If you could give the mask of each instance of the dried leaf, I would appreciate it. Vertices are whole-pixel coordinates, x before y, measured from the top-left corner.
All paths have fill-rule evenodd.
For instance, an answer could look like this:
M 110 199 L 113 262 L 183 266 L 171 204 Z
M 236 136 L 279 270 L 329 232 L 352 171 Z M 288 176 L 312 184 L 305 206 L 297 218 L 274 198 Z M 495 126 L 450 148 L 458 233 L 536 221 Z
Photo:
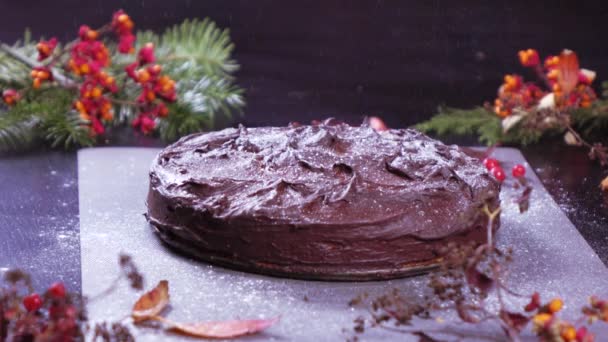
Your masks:
M 534 292 L 534 293 L 531 297 L 530 301 L 524 308 L 524 309 L 526 312 L 530 312 L 535 310 L 539 308 L 541 305 L 540 295 L 538 292 Z
M 279 316 L 271 319 L 245 320 L 216 321 L 196 323 L 176 323 L 165 320 L 163 321 L 171 326 L 168 330 L 193 337 L 208 338 L 233 338 L 257 333 L 268 328 L 280 320 Z
M 582 143 L 572 132 L 568 131 L 569 132 L 566 132 L 564 136 L 564 140 L 567 145 L 574 146 L 581 146 L 582 144 Z
M 515 199 L 515 203 L 518 204 L 519 209 L 521 214 L 525 212 L 529 209 L 530 200 L 530 196 L 532 192 L 532 187 L 528 185 L 525 185 L 520 195 Z
M 567 50 L 563 50 L 559 57 L 557 68 L 559 70 L 558 77 L 558 83 L 561 87 L 561 91 L 565 94 L 569 93 L 574 89 L 578 82 L 579 78 L 579 62 L 576 54 L 573 51 L 565 49 Z
M 471 313 L 471 309 L 472 310 L 478 309 L 472 306 L 461 302 L 456 304 L 456 310 L 458 315 L 462 321 L 469 323 L 477 323 L 481 320 L 477 317 Z
M 412 334 L 420 338 L 419 339 L 418 342 L 442 342 L 442 340 L 438 340 L 423 332 L 416 332 Z
M 485 274 L 477 270 L 476 264 L 469 266 L 466 270 L 466 279 L 468 284 L 473 287 L 478 289 L 484 293 L 488 293 L 492 288 L 494 284 L 493 280 Z
M 132 311 L 132 316 L 135 323 L 150 319 L 153 317 L 158 315 L 169 303 L 169 286 L 167 280 L 161 280 L 155 288 L 141 296 L 134 305 Z
M 608 191 L 608 176 L 602 180 L 600 184 L 600 186 L 601 190 L 606 191 Z
M 524 327 L 528 324 L 530 318 L 526 316 L 519 313 L 515 313 L 504 310 L 500 310 L 500 318 L 511 328 L 518 332 L 518 333 L 522 331 Z
M 502 120 L 501 125 L 502 125 L 503 133 L 506 133 L 518 123 L 522 120 L 524 116 L 520 114 L 516 115 L 515 114 L 513 115 L 507 116 L 506 118 Z

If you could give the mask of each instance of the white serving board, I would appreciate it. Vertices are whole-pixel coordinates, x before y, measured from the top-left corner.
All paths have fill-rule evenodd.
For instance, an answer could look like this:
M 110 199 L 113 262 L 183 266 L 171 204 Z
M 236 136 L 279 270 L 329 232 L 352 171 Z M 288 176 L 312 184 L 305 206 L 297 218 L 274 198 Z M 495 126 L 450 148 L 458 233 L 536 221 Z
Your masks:
M 172 307 L 167 317 L 179 321 L 196 321 L 241 318 L 269 318 L 281 315 L 281 322 L 261 334 L 244 338 L 253 341 L 327 341 L 344 340 L 352 335 L 353 319 L 366 312 L 348 307 L 349 300 L 363 292 L 379 295 L 397 287 L 413 295 L 420 294 L 425 284 L 425 276 L 380 282 L 325 282 L 282 279 L 234 271 L 192 260 L 175 254 L 163 246 L 144 218 L 149 166 L 159 149 L 137 148 L 93 148 L 80 150 L 78 154 L 78 168 L 82 273 L 82 287 L 84 295 L 94 295 L 102 291 L 118 274 L 117 257 L 120 252 L 130 253 L 146 278 L 146 287 L 150 288 L 162 279 L 169 279 Z M 497 238 L 499 246 L 513 246 L 515 259 L 510 279 L 520 293 L 540 292 L 543 298 L 562 297 L 566 303 L 562 316 L 571 319 L 579 318 L 578 311 L 591 294 L 608 297 L 608 270 L 542 186 L 528 166 L 528 177 L 534 187 L 530 210 L 521 216 L 506 190 L 501 194 L 504 206 Z M 121 319 L 127 315 L 139 295 L 124 285 L 105 299 L 89 306 L 90 321 Z M 417 341 L 415 337 L 374 329 L 359 337 L 364 341 L 388 340 Z M 517 149 L 498 148 L 494 155 L 505 163 L 506 170 L 516 163 L 528 164 Z M 138 341 L 158 341 L 187 339 L 157 333 L 150 329 L 133 328 Z M 474 329 L 479 336 L 491 336 L 497 334 L 496 326 L 490 324 L 483 329 L 460 324 L 457 329 Z M 599 338 L 608 332 L 599 323 L 595 330 Z M 515 308 L 520 308 L 523 302 L 513 302 Z M 453 316 L 446 315 L 448 323 Z

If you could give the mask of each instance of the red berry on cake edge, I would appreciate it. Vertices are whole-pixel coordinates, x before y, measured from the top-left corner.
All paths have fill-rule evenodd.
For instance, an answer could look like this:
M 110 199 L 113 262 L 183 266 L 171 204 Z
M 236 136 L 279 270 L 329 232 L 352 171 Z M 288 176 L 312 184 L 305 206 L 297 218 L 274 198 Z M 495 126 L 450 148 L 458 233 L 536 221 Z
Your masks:
M 54 283 L 49 287 L 48 292 L 52 297 L 57 298 L 64 298 L 66 294 L 66 290 L 64 284 L 61 282 L 57 282 L 55 283 Z
M 39 310 L 42 306 L 43 303 L 41 298 L 37 293 L 33 293 L 23 298 L 23 304 L 26 309 L 26 310 L 30 312 Z
M 495 179 L 499 181 L 499 182 L 503 182 L 506 178 L 506 175 L 503 169 L 499 166 L 498 166 L 491 169 L 491 172 Z
M 500 167 L 500 165 L 499 161 L 493 158 L 485 158 L 483 161 L 483 163 L 487 170 L 492 170 L 493 168 Z
M 526 170 L 524 166 L 520 164 L 518 164 L 513 167 L 512 172 L 513 177 L 518 178 L 523 177 L 525 174 Z

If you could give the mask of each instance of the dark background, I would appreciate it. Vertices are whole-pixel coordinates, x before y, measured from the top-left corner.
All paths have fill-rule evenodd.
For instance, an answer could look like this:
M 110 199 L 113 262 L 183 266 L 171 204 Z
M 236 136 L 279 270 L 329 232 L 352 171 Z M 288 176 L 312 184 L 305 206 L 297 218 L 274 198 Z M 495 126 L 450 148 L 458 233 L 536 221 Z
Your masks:
M 116 9 L 122 8 L 130 14 L 139 29 L 161 30 L 184 19 L 210 17 L 222 27 L 229 27 L 236 46 L 235 57 L 242 67 L 237 76 L 238 84 L 246 90 L 247 105 L 242 122 L 248 125 L 283 125 L 291 121 L 306 121 L 332 116 L 357 124 L 366 115 L 382 116 L 392 128 L 405 127 L 430 117 L 441 103 L 456 107 L 471 107 L 493 99 L 505 73 L 520 73 L 532 79 L 518 63 L 517 50 L 534 47 L 544 56 L 569 48 L 577 52 L 582 66 L 597 71 L 596 87 L 608 77 L 608 1 L 381 1 L 257 1 L 235 0 L 181 1 L 159 0 L 120 1 L 105 0 L 85 1 L 4 0 L 0 2 L 0 41 L 12 42 L 21 37 L 25 27 L 30 27 L 35 36 L 56 36 L 62 41 L 72 40 L 81 23 L 96 27 L 108 22 Z M 4 179 L 0 196 L 0 266 L 22 266 L 39 275 L 43 285 L 61 278 L 79 287 L 80 261 L 78 247 L 66 252 L 40 237 L 54 227 L 47 217 L 52 214 L 70 220 L 78 217 L 78 201 L 56 202 L 77 196 L 77 188 L 63 188 L 64 180 L 76 176 L 76 155 L 72 152 L 39 152 L 0 159 L 0 180 Z M 536 145 L 522 148 L 522 152 L 554 198 L 605 263 L 608 259 L 608 208 L 598 185 L 607 172 L 588 159 L 583 149 L 564 146 L 560 139 L 548 139 Z M 135 138 L 130 129 L 111 138 L 110 145 L 161 145 L 158 140 Z M 63 265 L 43 270 L 36 269 L 56 252 Z M 47 170 L 58 170 L 64 178 L 50 177 Z M 447 139 L 451 142 L 470 144 L 476 140 Z M 77 222 L 74 231 L 73 239 L 78 240 Z
M 62 40 L 73 39 L 81 23 L 97 27 L 107 22 L 115 9 L 122 8 L 133 17 L 137 28 L 159 30 L 188 18 L 209 16 L 222 27 L 229 27 L 236 46 L 236 58 L 242 66 L 237 82 L 246 89 L 247 106 L 244 121 L 248 125 L 286 124 L 291 120 L 306 121 L 324 116 L 333 116 L 357 123 L 364 114 L 382 116 L 393 127 L 407 126 L 431 115 L 440 104 L 461 107 L 473 106 L 492 99 L 504 73 L 524 72 L 517 59 L 517 50 L 534 47 L 544 56 L 559 53 L 564 47 L 578 51 L 582 66 L 598 71 L 600 81 L 608 77 L 608 1 L 585 2 L 577 1 L 340 1 L 247 1 L 213 0 L 193 1 L 148 0 L 128 1 L 105 0 L 85 1 L 53 1 L 9 0 L 0 5 L 2 16 L 1 41 L 13 41 L 22 36 L 24 27 L 30 27 L 35 35 L 56 36 Z

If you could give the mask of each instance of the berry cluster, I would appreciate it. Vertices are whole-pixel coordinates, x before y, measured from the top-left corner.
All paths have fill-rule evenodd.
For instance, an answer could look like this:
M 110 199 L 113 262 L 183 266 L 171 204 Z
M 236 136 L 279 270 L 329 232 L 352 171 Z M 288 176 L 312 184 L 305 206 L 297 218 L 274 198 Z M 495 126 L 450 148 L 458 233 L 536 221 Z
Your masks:
M 506 175 L 500 163 L 497 159 L 487 157 L 482 161 L 487 170 L 492 174 L 494 178 L 500 182 L 502 182 L 506 179 Z M 520 164 L 517 164 L 512 168 L 511 173 L 514 178 L 520 179 L 524 177 L 526 170 L 524 166 Z
M 21 96 L 19 92 L 18 92 L 14 89 L 7 89 L 2 92 L 2 98 L 5 104 L 9 106 L 11 106 L 15 104 L 19 100 Z
M 98 31 L 94 30 L 84 24 L 79 30 L 79 36 L 80 40 L 73 45 L 70 51 L 70 57 L 68 65 L 72 73 L 77 77 L 82 79 L 79 90 L 79 99 L 74 102 L 74 108 L 79 112 L 82 119 L 90 123 L 91 133 L 95 135 L 104 133 L 105 129 L 101 121 L 108 122 L 113 119 L 113 107 L 108 95 L 118 92 L 118 88 L 115 79 L 107 73 L 104 69 L 110 65 L 111 61 L 109 50 L 103 42 L 98 40 L 100 35 Z
M 32 85 L 34 89 L 39 89 L 43 82 L 47 81 L 52 82 L 53 80 L 53 76 L 52 72 L 49 67 L 44 66 L 40 66 L 38 67 L 34 67 L 31 72 L 30 74 L 33 80 L 33 84 Z
M 506 75 L 503 82 L 498 91 L 498 95 L 494 103 L 494 112 L 502 118 L 511 115 L 516 108 L 528 110 L 540 104 L 547 95 L 552 95 L 552 106 L 558 107 L 587 108 L 598 98 L 590 85 L 595 78 L 595 71 L 579 68 L 579 63 L 576 54 L 569 50 L 565 50 L 558 56 L 548 56 L 542 65 L 537 51 L 533 49 L 519 51 L 518 55 L 522 65 L 533 69 L 540 79 L 544 80 L 547 87 L 546 92 L 532 82 L 524 82 L 522 77 L 518 75 Z
M 57 282 L 49 287 L 43 295 L 36 293 L 32 293 L 23 297 L 20 303 L 16 301 L 11 301 L 9 306 L 3 308 L 0 302 L 0 309 L 4 309 L 5 314 L 3 318 L 14 323 L 12 327 L 12 336 L 14 340 L 26 340 L 63 341 L 73 341 L 82 336 L 81 324 L 84 319 L 83 313 L 79 303 L 73 299 L 79 296 L 68 294 L 63 283 Z
M 168 76 L 161 74 L 163 68 L 155 62 L 154 44 L 150 43 L 144 45 L 137 54 L 136 61 L 126 67 L 125 72 L 142 90 L 136 101 L 117 101 L 111 97 L 120 90 L 115 77 L 106 70 L 111 64 L 111 55 L 108 47 L 101 39 L 105 33 L 112 33 L 118 38 L 117 51 L 129 55 L 135 52 L 134 46 L 136 37 L 133 32 L 134 24 L 131 18 L 122 9 L 113 13 L 112 22 L 97 30 L 83 24 L 78 31 L 78 39 L 66 45 L 66 50 L 55 53 L 58 43 L 57 39 L 42 40 L 36 45 L 38 52 L 38 61 L 45 63 L 33 68 L 31 74 L 34 89 L 40 88 L 44 82 L 54 81 L 53 70 L 60 61 L 67 60 L 64 68 L 70 75 L 71 80 L 64 86 L 71 87 L 76 85 L 79 91 L 78 99 L 74 101 L 73 106 L 87 124 L 92 136 L 105 133 L 104 123 L 114 120 L 114 102 L 121 102 L 137 109 L 138 115 L 132 122 L 133 127 L 147 134 L 155 130 L 157 118 L 167 117 L 169 111 L 166 104 L 177 100 L 175 81 Z M 7 89 L 2 94 L 2 99 L 6 105 L 11 106 L 18 102 L 21 97 L 20 92 L 14 89 Z M 66 59 L 60 59 L 65 53 L 70 53 Z
M 498 96 L 495 100 L 495 112 L 501 117 L 505 117 L 511 114 L 516 107 L 528 108 L 537 102 L 545 95 L 541 89 L 533 83 L 529 82 L 524 83 L 522 77 L 518 75 L 504 75 L 504 83 L 499 87 Z
M 136 38 L 132 31 L 134 27 L 134 24 L 130 17 L 122 10 L 119 10 L 114 13 L 112 20 L 111 26 L 114 31 L 118 36 L 119 40 L 118 51 L 122 53 L 133 53 L 135 50 L 134 45 Z
M 46 59 L 51 56 L 58 43 L 58 41 L 56 38 L 52 38 L 48 41 L 42 40 L 38 43 L 36 47 L 39 54 L 38 57 L 38 61 L 42 61 Z
M 136 61 L 125 68 L 127 75 L 141 87 L 141 92 L 137 100 L 141 110 L 138 116 L 132 123 L 134 128 L 139 128 L 142 132 L 147 134 L 156 127 L 155 118 L 160 117 L 166 117 L 168 114 L 168 109 L 165 103 L 175 102 L 177 98 L 176 92 L 175 81 L 166 75 L 161 75 L 162 67 L 157 64 L 152 64 L 155 62 L 154 47 L 153 43 L 147 43 L 139 50 Z
M 594 71 L 579 68 L 579 64 L 578 59 L 575 53 L 569 50 L 565 50 L 558 56 L 550 56 L 545 59 L 544 65 L 548 82 L 555 97 L 557 105 L 563 106 L 588 108 L 598 98 L 591 86 L 596 74 Z
M 532 317 L 533 331 L 544 341 L 584 342 L 594 342 L 594 335 L 588 331 L 585 326 L 581 326 L 577 329 L 574 325 L 566 321 L 559 319 L 556 314 L 563 308 L 563 301 L 558 298 L 553 299 L 546 304 L 542 306 L 539 293 L 535 292 L 531 297 L 530 301 L 524 308 L 526 312 L 536 312 Z

